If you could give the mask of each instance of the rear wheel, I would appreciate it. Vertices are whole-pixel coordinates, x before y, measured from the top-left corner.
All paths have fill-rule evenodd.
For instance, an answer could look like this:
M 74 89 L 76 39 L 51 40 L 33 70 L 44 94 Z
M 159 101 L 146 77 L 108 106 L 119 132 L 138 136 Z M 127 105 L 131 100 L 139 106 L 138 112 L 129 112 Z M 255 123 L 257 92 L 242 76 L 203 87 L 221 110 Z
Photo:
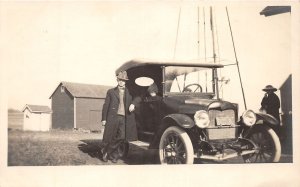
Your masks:
M 160 163 L 163 164 L 193 164 L 194 158 L 194 152 L 191 140 L 186 132 L 178 127 L 174 126 L 167 128 L 164 132 L 160 140 L 159 149 L 159 155 Z
M 257 147 L 257 149 L 256 153 L 243 156 L 244 161 L 247 163 L 260 163 L 277 162 L 279 161 L 281 154 L 281 147 L 279 139 L 274 130 L 267 126 L 256 126 L 258 127 L 253 127 L 252 131 L 250 132 L 246 138 L 251 140 Z

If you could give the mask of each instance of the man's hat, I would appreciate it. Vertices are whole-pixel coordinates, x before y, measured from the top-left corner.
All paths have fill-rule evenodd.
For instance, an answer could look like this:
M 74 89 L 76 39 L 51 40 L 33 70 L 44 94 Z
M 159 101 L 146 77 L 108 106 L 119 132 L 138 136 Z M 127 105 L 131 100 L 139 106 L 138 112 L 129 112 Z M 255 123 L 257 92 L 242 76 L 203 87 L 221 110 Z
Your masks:
M 266 91 L 276 91 L 278 90 L 271 85 L 267 85 L 264 89 L 261 90 Z
M 118 79 L 127 81 L 128 79 L 129 81 L 127 74 L 127 72 L 126 71 L 123 71 L 119 72 L 119 74 L 117 76 Z

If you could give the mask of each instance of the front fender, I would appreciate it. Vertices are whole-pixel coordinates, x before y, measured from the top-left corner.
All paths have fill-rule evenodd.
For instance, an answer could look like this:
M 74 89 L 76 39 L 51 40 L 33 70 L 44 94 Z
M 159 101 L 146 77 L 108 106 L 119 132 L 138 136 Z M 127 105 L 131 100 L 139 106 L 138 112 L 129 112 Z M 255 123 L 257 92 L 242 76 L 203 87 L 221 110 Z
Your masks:
M 195 124 L 194 120 L 192 119 L 188 116 L 184 114 L 172 114 L 165 116 L 162 121 L 165 125 L 165 123 L 170 123 L 170 119 L 173 123 L 174 122 L 179 126 L 186 129 L 187 128 L 192 128 Z
M 253 126 L 249 127 L 247 127 L 244 123 L 242 126 L 241 132 L 243 132 L 243 136 L 246 137 L 247 137 L 249 133 L 251 133 L 252 130 L 259 126 L 264 125 L 262 126 L 267 126 L 274 130 L 275 129 L 276 129 L 278 125 L 280 125 L 279 121 L 274 117 L 271 115 L 263 113 L 258 112 L 256 115 L 257 119 L 255 124 Z
M 184 114 L 171 114 L 164 117 L 161 122 L 162 122 L 161 125 L 155 134 L 155 135 L 151 143 L 150 144 L 149 149 L 158 149 L 158 147 L 161 135 L 162 135 L 165 130 L 166 129 L 171 126 L 178 126 L 185 129 L 189 129 L 196 125 L 195 124 L 193 120 L 188 116 Z
M 258 112 L 260 113 L 256 113 L 257 119 L 256 125 L 257 124 L 261 124 L 262 121 L 263 123 L 264 124 L 271 124 L 269 125 L 275 126 L 280 125 L 279 121 L 276 118 L 269 114 L 262 113 Z

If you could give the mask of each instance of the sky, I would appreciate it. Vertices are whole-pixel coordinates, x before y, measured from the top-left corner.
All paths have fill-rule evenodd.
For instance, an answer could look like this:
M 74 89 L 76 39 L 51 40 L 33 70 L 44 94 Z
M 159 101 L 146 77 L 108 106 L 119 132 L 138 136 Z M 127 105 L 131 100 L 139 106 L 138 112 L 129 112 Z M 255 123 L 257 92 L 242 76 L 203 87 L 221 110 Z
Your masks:
M 210 4 L 191 2 L 109 2 L 105 1 L 93 2 L 6 2 L 0 1 L 0 38 L 3 44 L 1 55 L 1 63 L 4 63 L 8 107 L 21 110 L 26 104 L 46 105 L 51 106 L 50 96 L 61 81 L 77 82 L 81 83 L 105 85 L 116 85 L 115 75 L 114 71 L 123 63 L 135 58 L 158 59 L 193 60 L 199 58 L 210 57 L 212 53 L 212 39 L 209 24 L 209 16 Z M 258 110 L 263 95 L 262 88 L 269 84 L 279 88 L 292 72 L 291 63 L 291 17 L 289 13 L 266 17 L 258 13 L 267 6 L 260 4 L 240 4 L 228 4 L 230 19 L 248 108 Z M 235 60 L 228 23 L 224 4 L 213 4 L 217 44 L 216 50 L 220 59 L 226 59 L 225 63 L 234 63 Z M 223 94 L 224 99 L 241 104 L 239 109 L 244 108 L 237 70 L 236 66 L 231 66 L 221 72 L 221 76 L 229 77 L 230 81 L 227 85 L 223 85 Z M 206 56 L 204 50 L 204 37 L 206 41 Z M 198 26 L 198 9 L 200 23 Z M 206 22 L 204 35 L 204 21 Z M 200 42 L 198 47 L 197 42 L 198 38 Z

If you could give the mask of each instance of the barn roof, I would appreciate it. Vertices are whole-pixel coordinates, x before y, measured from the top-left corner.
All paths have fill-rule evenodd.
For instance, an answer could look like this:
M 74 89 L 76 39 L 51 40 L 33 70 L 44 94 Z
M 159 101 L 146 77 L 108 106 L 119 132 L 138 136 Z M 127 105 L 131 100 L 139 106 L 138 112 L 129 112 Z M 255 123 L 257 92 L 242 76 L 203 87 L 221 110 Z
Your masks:
M 31 113 L 51 113 L 52 111 L 48 106 L 40 105 L 34 105 L 26 104 L 22 111 L 24 112 L 27 108 Z
M 283 13 L 291 12 L 291 6 L 268 6 L 264 8 L 260 13 L 260 15 L 269 16 L 271 16 Z
M 104 98 L 106 97 L 106 93 L 108 89 L 113 88 L 110 86 L 98 85 L 88 84 L 78 83 L 68 82 L 62 81 L 55 90 L 50 97 L 51 98 L 52 96 L 58 88 L 60 86 L 64 86 L 67 90 L 73 97 L 80 98 Z

